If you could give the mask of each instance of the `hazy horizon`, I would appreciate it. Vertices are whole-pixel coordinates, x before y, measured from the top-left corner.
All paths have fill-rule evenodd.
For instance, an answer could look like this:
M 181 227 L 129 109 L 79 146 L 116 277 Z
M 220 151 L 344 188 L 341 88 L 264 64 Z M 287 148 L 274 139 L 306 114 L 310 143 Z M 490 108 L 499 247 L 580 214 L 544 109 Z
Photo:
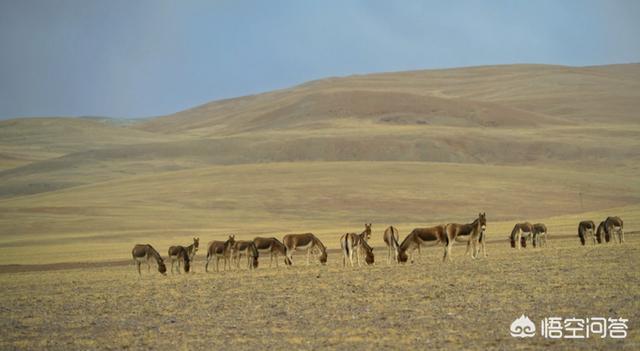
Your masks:
M 48 116 L 96 116 L 134 118 L 166 115 L 213 101 L 290 87 L 310 80 L 367 73 L 509 64 L 552 64 L 572 66 L 586 66 L 640 62 L 640 3 L 632 1 L 580 1 L 517 3 L 507 1 L 438 3 L 404 2 L 400 6 L 378 2 L 330 2 L 326 3 L 294 2 L 262 3 L 239 1 L 173 3 L 169 2 L 129 2 L 25 1 L 0 4 L 0 104 L 0 119 Z

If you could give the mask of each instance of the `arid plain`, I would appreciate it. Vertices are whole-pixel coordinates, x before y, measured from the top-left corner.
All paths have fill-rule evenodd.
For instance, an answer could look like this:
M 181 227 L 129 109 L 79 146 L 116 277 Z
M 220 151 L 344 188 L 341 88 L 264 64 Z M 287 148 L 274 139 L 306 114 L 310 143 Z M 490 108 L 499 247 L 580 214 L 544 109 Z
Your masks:
M 531 65 L 495 66 L 329 78 L 278 91 L 210 103 L 172 115 L 135 121 L 100 118 L 23 118 L 0 122 L 0 257 L 2 349 L 173 348 L 205 348 L 227 345 L 250 348 L 353 348 L 404 347 L 525 348 L 529 346 L 567 348 L 638 348 L 638 301 L 640 240 L 635 232 L 640 229 L 640 64 L 587 67 Z M 374 224 L 375 267 L 342 270 L 339 253 L 331 251 L 328 266 L 268 268 L 264 260 L 256 272 L 203 273 L 204 246 L 199 252 L 194 274 L 164 277 L 156 273 L 138 277 L 129 261 L 133 244 L 152 243 L 164 257 L 169 244 L 188 244 L 195 235 L 204 243 L 233 233 L 242 238 L 312 231 L 331 249 L 338 248 L 341 233 L 361 230 L 365 221 Z M 454 263 L 441 264 L 441 248 L 430 248 L 415 265 L 387 266 L 381 231 L 390 223 L 398 227 L 402 238 L 414 227 L 451 222 L 468 223 L 481 211 L 488 213 L 488 257 L 474 260 L 464 255 L 463 245 L 453 246 Z M 508 335 L 509 324 L 523 312 L 537 321 L 551 315 L 629 318 L 629 337 L 625 340 L 550 341 L 538 337 L 522 341 Z M 576 230 L 580 219 L 600 220 L 615 214 L 625 219 L 626 244 L 579 248 Z M 550 240 L 548 249 L 509 250 L 506 238 L 515 221 L 547 222 Z

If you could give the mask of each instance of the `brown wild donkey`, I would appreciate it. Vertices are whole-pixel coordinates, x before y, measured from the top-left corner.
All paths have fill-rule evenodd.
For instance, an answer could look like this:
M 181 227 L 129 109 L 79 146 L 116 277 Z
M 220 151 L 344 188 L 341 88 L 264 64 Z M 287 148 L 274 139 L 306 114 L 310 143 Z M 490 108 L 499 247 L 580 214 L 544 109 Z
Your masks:
M 594 245 L 596 244 L 595 230 L 596 230 L 595 224 L 594 222 L 589 220 L 584 220 L 586 221 L 582 221 L 579 223 L 578 232 L 578 236 L 582 245 L 586 245 L 587 236 L 590 236 Z
M 527 239 L 533 235 L 534 229 L 533 225 L 528 222 L 524 222 L 520 223 L 516 223 L 509 237 L 511 247 L 519 249 L 522 247 L 526 247 L 526 243 Z
M 132 255 L 134 262 L 137 266 L 138 273 L 141 275 L 140 265 L 144 262 L 146 262 L 148 267 L 148 271 L 150 271 L 150 266 L 149 262 L 152 258 L 156 260 L 158 268 L 158 270 L 161 274 L 166 275 L 166 267 L 163 260 L 158 251 L 154 249 L 151 245 L 147 244 L 136 244 L 132 250 Z
M 235 235 L 229 235 L 228 240 L 224 241 L 213 241 L 209 243 L 208 248 L 205 267 L 205 271 L 208 272 L 208 266 L 211 260 L 216 259 L 216 271 L 219 271 L 219 263 L 220 259 L 223 259 L 223 269 L 226 270 L 228 264 L 230 269 L 231 267 L 230 260 L 233 254 L 232 249 L 235 242 Z
M 410 263 L 414 263 L 415 250 L 419 251 L 421 246 L 434 246 L 440 244 L 446 245 L 447 241 L 446 230 L 446 225 L 437 225 L 437 226 L 426 228 L 416 228 L 403 240 L 398 249 L 398 262 L 403 263 L 407 262 L 410 258 Z
M 283 237 L 283 243 L 286 249 L 286 254 L 285 261 L 287 265 L 293 265 L 293 252 L 297 250 L 307 250 L 307 265 L 310 265 L 310 256 L 312 251 L 318 250 L 320 251 L 319 262 L 324 265 L 327 261 L 327 253 L 326 248 L 320 240 L 312 233 L 306 233 L 302 234 L 288 234 Z
M 604 227 L 605 235 L 610 237 L 616 243 L 616 235 L 618 240 L 621 245 L 624 241 L 623 220 L 619 217 L 614 217 L 607 217 L 604 223 Z
M 532 242 L 534 247 L 538 247 L 545 246 L 546 244 L 546 240 L 548 233 L 548 231 L 546 225 L 542 223 L 536 223 L 534 224 L 533 225 L 533 235 Z
M 355 253 L 358 266 L 361 266 L 360 257 L 364 255 L 365 262 L 369 265 L 374 264 L 374 258 L 373 249 L 370 247 L 365 239 L 365 232 L 361 233 L 363 234 L 347 233 L 342 236 L 340 240 L 343 253 L 343 266 L 345 266 L 348 257 L 352 267 L 354 266 L 353 261 L 353 257 Z
M 268 238 L 260 237 L 256 237 L 253 241 L 257 249 L 260 254 L 264 254 L 269 253 L 270 257 L 270 263 L 269 267 L 271 267 L 275 256 L 276 267 L 278 267 L 278 255 L 285 257 L 286 255 L 286 249 L 283 243 L 274 237 Z
M 383 240 L 388 249 L 387 262 L 389 265 L 391 261 L 391 252 L 393 251 L 394 255 L 394 259 L 396 263 L 398 263 L 399 245 L 400 247 L 399 240 L 399 233 L 397 229 L 393 226 L 389 226 L 389 227 L 385 229 L 383 236 Z
M 253 269 L 258 267 L 258 263 L 259 253 L 253 241 L 241 240 L 237 240 L 233 245 L 233 258 L 236 262 L 237 268 L 240 268 L 240 260 L 243 255 L 247 257 L 247 264 L 249 269 Z
M 190 261 L 191 261 L 189 256 L 188 251 L 185 247 L 181 246 L 171 246 L 168 251 L 169 256 L 171 265 L 171 271 L 173 275 L 175 262 L 177 264 L 177 272 L 180 273 L 180 264 L 182 262 L 185 273 L 188 273 L 190 270 Z
M 473 246 L 472 258 L 477 258 L 479 249 L 478 246 L 481 235 L 486 229 L 486 213 L 479 213 L 478 217 L 472 223 L 464 224 L 450 223 L 446 225 L 445 230 L 447 243 L 444 254 L 443 261 L 448 258 L 451 262 L 451 251 L 454 241 L 461 241 L 470 242 Z

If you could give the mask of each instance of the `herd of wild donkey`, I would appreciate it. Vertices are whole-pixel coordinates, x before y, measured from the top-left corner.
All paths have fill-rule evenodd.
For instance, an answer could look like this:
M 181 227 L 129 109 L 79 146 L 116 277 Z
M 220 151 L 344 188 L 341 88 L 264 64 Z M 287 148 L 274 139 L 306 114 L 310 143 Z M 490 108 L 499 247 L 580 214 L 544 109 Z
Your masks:
M 253 240 L 235 240 L 235 235 L 230 235 L 226 241 L 212 241 L 208 245 L 205 269 L 208 273 L 209 263 L 215 258 L 217 272 L 219 268 L 219 260 L 224 260 L 224 269 L 231 268 L 233 262 L 239 269 L 242 256 L 246 256 L 249 269 L 257 268 L 259 253 L 270 254 L 270 267 L 275 259 L 278 266 L 278 255 L 282 255 L 286 265 L 293 265 L 293 251 L 306 249 L 308 265 L 312 253 L 318 257 L 320 263 L 325 264 L 327 260 L 327 250 L 321 241 L 312 233 L 303 234 L 286 234 L 281 242 L 276 238 L 257 237 Z M 387 262 L 406 263 L 409 259 L 413 264 L 413 258 L 416 248 L 419 252 L 422 245 L 444 245 L 444 260 L 451 259 L 451 247 L 455 241 L 467 242 L 467 253 L 473 247 L 472 257 L 476 259 L 480 249 L 486 257 L 485 242 L 486 217 L 485 213 L 479 213 L 477 218 L 471 223 L 465 224 L 452 223 L 428 228 L 415 228 L 400 244 L 398 230 L 390 225 L 384 232 L 383 239 L 387 247 Z M 596 227 L 594 221 L 583 221 L 578 224 L 578 235 L 583 246 L 589 236 L 594 244 L 612 240 L 624 243 L 623 221 L 618 217 L 608 217 Z M 362 258 L 368 264 L 374 264 L 373 248 L 367 243 L 371 235 L 371 223 L 365 224 L 365 229 L 361 234 L 349 233 L 342 235 L 340 242 L 343 254 L 343 266 L 348 261 L 354 266 L 354 257 L 359 266 Z M 513 248 L 525 247 L 529 239 L 534 247 L 546 245 L 547 227 L 541 223 L 532 224 L 528 222 L 515 224 L 510 236 L 510 243 Z M 168 251 L 172 271 L 180 272 L 181 266 L 185 272 L 189 272 L 191 263 L 198 249 L 200 238 L 195 238 L 191 246 L 171 246 Z M 162 257 L 150 244 L 138 244 L 131 250 L 139 275 L 141 263 L 146 262 L 150 272 L 150 259 L 156 259 L 159 273 L 166 274 L 166 267 Z

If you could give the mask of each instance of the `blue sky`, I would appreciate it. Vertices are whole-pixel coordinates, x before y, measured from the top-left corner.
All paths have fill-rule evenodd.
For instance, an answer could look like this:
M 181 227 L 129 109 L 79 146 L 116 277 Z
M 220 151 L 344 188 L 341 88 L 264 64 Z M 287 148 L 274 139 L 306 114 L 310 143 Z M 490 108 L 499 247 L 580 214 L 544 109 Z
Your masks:
M 174 1 L 0 0 L 0 119 L 25 116 L 76 116 L 80 115 L 138 117 L 168 114 L 214 100 L 283 88 L 318 78 L 377 72 L 510 63 L 537 63 L 581 65 L 640 62 L 640 1 L 344 1 Z

